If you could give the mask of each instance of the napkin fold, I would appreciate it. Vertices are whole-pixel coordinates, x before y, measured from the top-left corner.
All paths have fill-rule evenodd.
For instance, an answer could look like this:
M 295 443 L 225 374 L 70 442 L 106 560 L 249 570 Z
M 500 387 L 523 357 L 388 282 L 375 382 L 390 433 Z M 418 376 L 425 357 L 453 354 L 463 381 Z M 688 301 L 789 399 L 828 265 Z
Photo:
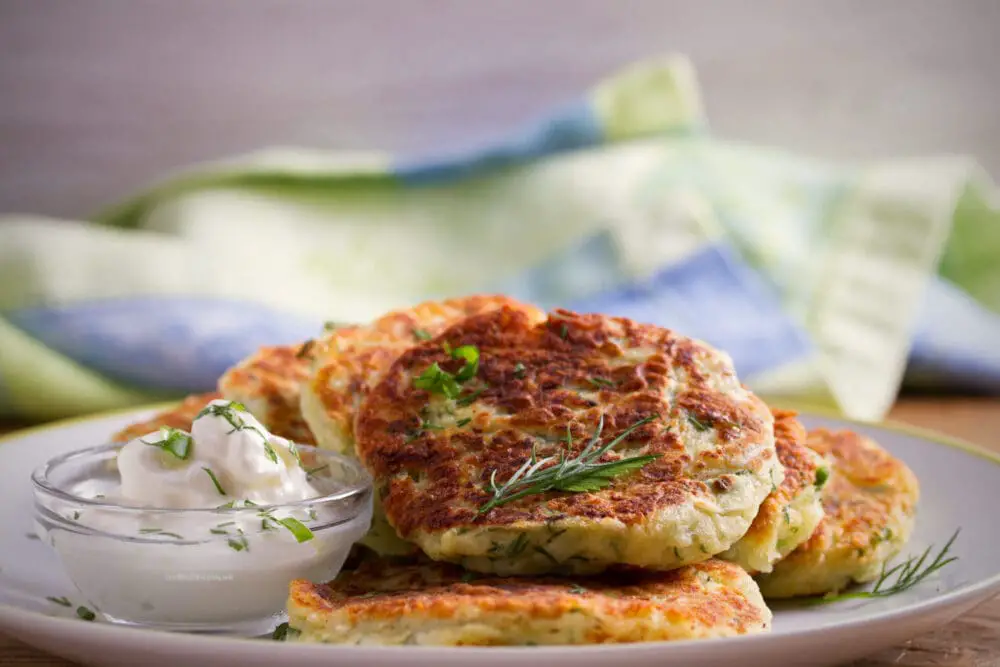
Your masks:
M 693 68 L 683 57 L 665 57 L 636 64 L 600 83 L 578 101 L 504 140 L 464 152 L 402 157 L 279 147 L 183 171 L 82 223 L 20 215 L 0 217 L 0 412 L 41 419 L 84 413 L 209 389 L 225 369 L 261 345 L 297 342 L 318 335 L 326 321 L 361 322 L 421 299 L 500 291 L 548 307 L 604 312 L 669 326 L 729 351 L 743 380 L 766 397 L 837 408 L 850 417 L 875 420 L 887 412 L 904 377 L 922 387 L 1000 391 L 1000 212 L 990 180 L 969 157 L 943 156 L 855 165 L 832 163 L 715 138 L 708 132 Z

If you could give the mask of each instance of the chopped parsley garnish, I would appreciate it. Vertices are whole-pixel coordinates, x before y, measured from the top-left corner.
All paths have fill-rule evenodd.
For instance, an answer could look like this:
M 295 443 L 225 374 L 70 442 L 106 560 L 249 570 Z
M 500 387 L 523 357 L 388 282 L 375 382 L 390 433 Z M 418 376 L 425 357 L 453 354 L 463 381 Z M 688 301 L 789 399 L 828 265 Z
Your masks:
M 249 550 L 249 545 L 245 535 L 241 529 L 237 529 L 240 534 L 227 540 L 229 547 L 238 552 L 240 551 Z
M 458 383 L 453 375 L 441 369 L 437 362 L 434 362 L 419 376 L 413 380 L 413 386 L 418 389 L 426 390 L 432 393 L 442 394 L 448 398 L 456 398 L 460 392 L 460 388 Z
M 219 535 L 228 535 L 228 531 L 222 528 L 213 528 L 208 531 L 212 534 Z
M 571 584 L 569 591 L 574 594 L 581 594 L 589 591 L 588 589 L 576 584 Z
M 959 528 L 951 537 L 929 564 L 925 565 L 932 548 L 930 545 L 919 557 L 914 555 L 909 557 L 903 562 L 887 569 L 887 563 L 883 563 L 880 575 L 872 590 L 827 595 L 809 600 L 808 604 L 821 604 L 852 599 L 870 599 L 886 597 L 905 591 L 915 586 L 939 570 L 956 560 L 956 556 L 947 557 L 959 533 Z M 895 575 L 895 581 L 887 586 L 887 582 Z
M 604 378 L 598 377 L 591 377 L 586 379 L 590 384 L 598 388 L 613 388 L 619 384 L 615 381 Z
M 268 440 L 267 435 L 255 426 L 246 423 L 238 413 L 244 413 L 248 412 L 244 404 L 234 401 L 221 404 L 211 403 L 201 410 L 195 418 L 195 420 L 207 415 L 223 417 L 233 428 L 229 433 L 240 431 L 252 431 L 261 437 L 263 446 L 268 459 L 274 463 L 278 463 L 278 456 Z
M 419 341 L 426 341 L 432 338 L 431 334 L 427 331 L 423 329 L 415 328 L 412 332 L 414 338 Z
M 65 597 L 47 597 L 46 600 L 64 607 L 71 607 L 72 605 L 71 601 Z
M 472 419 L 470 418 L 464 418 L 457 421 L 456 422 L 456 427 L 461 428 L 471 423 Z
M 815 487 L 821 490 L 826 483 L 829 477 L 829 469 L 825 467 L 821 467 L 817 469 L 815 479 Z
M 306 526 L 298 520 L 291 517 L 276 520 L 291 532 L 298 543 L 306 542 L 314 538 L 313 532 Z
M 562 324 L 561 326 L 559 335 L 561 339 L 566 339 L 568 335 L 568 327 L 566 324 Z
M 414 379 L 413 384 L 416 388 L 443 395 L 447 398 L 454 399 L 458 397 L 461 391 L 461 385 L 476 375 L 479 365 L 479 351 L 474 345 L 464 345 L 453 349 L 446 341 L 442 347 L 453 359 L 465 361 L 462 367 L 458 372 L 453 374 L 442 369 L 437 362 L 432 363 L 421 375 Z
M 475 376 L 478 371 L 480 357 L 478 348 L 472 345 L 464 345 L 452 350 L 450 354 L 453 359 L 462 359 L 465 363 L 455 376 L 456 381 L 463 383 Z
M 517 362 L 513 369 L 513 374 L 515 378 L 520 379 L 524 377 L 526 370 L 525 365 L 521 362 Z
M 315 345 L 315 339 L 309 339 L 303 343 L 299 349 L 296 353 L 296 358 L 302 359 L 308 356 L 312 350 Z
M 276 627 L 272 634 L 272 639 L 275 641 L 284 641 L 298 636 L 302 633 L 297 629 L 290 626 L 288 622 L 283 622 Z
M 210 478 L 218 493 L 223 496 L 227 495 L 226 492 L 222 486 L 214 472 L 208 467 L 203 467 L 203 469 Z
M 653 416 L 639 420 L 605 445 L 599 446 L 604 426 L 604 417 L 602 413 L 596 431 L 588 443 L 577 456 L 568 459 L 565 450 L 557 456 L 549 456 L 538 460 L 534 448 L 530 457 L 504 484 L 497 484 L 497 470 L 492 471 L 488 490 L 493 496 L 478 510 L 481 515 L 494 508 L 526 496 L 552 491 L 577 492 L 589 492 L 606 488 L 614 478 L 640 469 L 660 456 L 656 454 L 635 456 L 604 463 L 599 462 L 603 455 L 627 438 L 635 430 L 657 418 Z
M 163 426 L 160 430 L 160 440 L 152 442 L 141 440 L 140 441 L 147 445 L 156 447 L 170 454 L 180 460 L 186 460 L 190 455 L 193 443 L 191 436 L 183 431 L 167 426 Z
M 91 610 L 85 606 L 80 606 L 76 608 L 76 613 L 78 617 L 86 621 L 94 621 L 96 618 L 96 614 Z

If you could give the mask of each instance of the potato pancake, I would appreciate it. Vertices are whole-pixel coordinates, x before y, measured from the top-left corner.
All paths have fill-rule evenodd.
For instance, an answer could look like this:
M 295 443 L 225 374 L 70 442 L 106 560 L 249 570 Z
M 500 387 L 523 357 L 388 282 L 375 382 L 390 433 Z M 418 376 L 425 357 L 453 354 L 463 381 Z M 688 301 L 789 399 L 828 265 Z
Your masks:
M 343 644 L 469 646 L 598 644 L 724 637 L 769 631 L 772 617 L 751 577 L 738 566 L 715 559 L 669 572 L 621 572 L 588 579 L 477 577 L 452 565 L 437 563 L 410 565 L 367 563 L 357 570 L 344 572 L 330 584 L 315 584 L 302 580 L 292 581 L 288 606 L 293 641 Z
M 808 540 L 775 565 L 773 571 L 757 578 L 765 597 L 784 598 L 837 592 L 855 583 L 864 583 L 877 578 L 883 565 L 898 553 L 912 533 L 919 494 L 918 480 L 907 466 L 868 438 L 853 432 L 819 429 L 809 433 L 806 445 L 831 461 L 830 479 L 822 493 L 825 515 Z
M 738 564 L 752 573 L 771 571 L 773 564 L 787 555 L 810 537 L 823 517 L 823 510 L 821 493 L 829 476 L 829 467 L 824 458 L 806 446 L 806 431 L 796 417 L 795 411 L 772 410 L 775 420 L 774 432 L 778 457 L 785 471 L 784 480 L 765 500 L 746 535 L 719 557 Z
M 596 573 L 615 563 L 665 570 L 700 561 L 726 550 L 746 533 L 763 500 L 784 478 L 776 453 L 771 411 L 739 382 L 728 355 L 666 329 L 621 318 L 557 311 L 541 322 L 521 310 L 505 307 L 464 319 L 442 333 L 403 352 L 363 401 L 356 423 L 357 453 L 375 477 L 385 514 L 400 536 L 416 543 L 433 559 L 456 562 L 471 570 L 503 574 Z M 619 470 L 608 478 L 500 500 L 490 484 L 503 485 L 533 460 L 543 461 L 539 470 L 593 454 L 600 456 L 590 464 Z

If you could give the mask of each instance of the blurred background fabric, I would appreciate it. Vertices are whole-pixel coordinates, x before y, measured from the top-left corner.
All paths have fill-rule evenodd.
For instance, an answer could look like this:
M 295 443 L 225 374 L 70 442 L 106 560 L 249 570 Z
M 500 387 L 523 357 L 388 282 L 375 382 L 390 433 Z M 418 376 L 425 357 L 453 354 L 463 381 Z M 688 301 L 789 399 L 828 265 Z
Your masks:
M 300 148 L 274 148 L 187 169 L 110 207 L 85 225 L 26 215 L 6 215 L 0 225 L 0 411 L 36 418 L 50 418 L 209 389 L 223 370 L 262 344 L 295 343 L 320 334 L 326 321 L 361 322 L 418 300 L 478 292 L 503 292 L 546 306 L 605 312 L 673 327 L 729 351 L 744 382 L 766 396 L 837 408 L 853 418 L 878 419 L 889 409 L 905 374 L 914 386 L 998 391 L 1000 380 L 1000 220 L 993 185 L 973 158 L 951 155 L 862 162 L 828 161 L 726 140 L 709 131 L 693 66 L 684 56 L 667 56 L 640 61 L 598 83 L 576 100 L 502 138 L 401 156 L 380 152 L 342 152 Z

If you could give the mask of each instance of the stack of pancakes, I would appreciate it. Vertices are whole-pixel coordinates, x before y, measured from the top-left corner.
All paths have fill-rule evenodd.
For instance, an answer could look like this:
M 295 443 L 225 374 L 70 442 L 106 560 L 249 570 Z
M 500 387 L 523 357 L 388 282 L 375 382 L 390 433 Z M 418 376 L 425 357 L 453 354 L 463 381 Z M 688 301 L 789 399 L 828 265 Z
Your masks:
M 338 643 L 469 645 L 577 644 L 717 637 L 768 631 L 772 617 L 763 600 L 830 593 L 877 576 L 882 564 L 897 553 L 912 531 L 918 487 L 911 471 L 870 440 L 852 432 L 805 431 L 792 412 L 772 410 L 740 383 L 728 355 L 670 330 L 603 315 L 541 310 L 505 297 L 478 296 L 424 304 L 385 315 L 369 325 L 337 328 L 302 346 L 265 348 L 227 372 L 218 384 L 221 396 L 241 402 L 277 434 L 359 458 L 376 480 L 376 518 L 352 565 L 331 583 L 292 582 L 288 611 L 299 640 Z M 602 464 L 643 456 L 642 462 L 596 484 L 512 495 L 496 491 L 531 460 L 569 461 L 617 440 L 598 460 Z M 183 427 L 212 395 L 190 397 L 179 408 L 121 432 L 122 440 L 165 423 Z

